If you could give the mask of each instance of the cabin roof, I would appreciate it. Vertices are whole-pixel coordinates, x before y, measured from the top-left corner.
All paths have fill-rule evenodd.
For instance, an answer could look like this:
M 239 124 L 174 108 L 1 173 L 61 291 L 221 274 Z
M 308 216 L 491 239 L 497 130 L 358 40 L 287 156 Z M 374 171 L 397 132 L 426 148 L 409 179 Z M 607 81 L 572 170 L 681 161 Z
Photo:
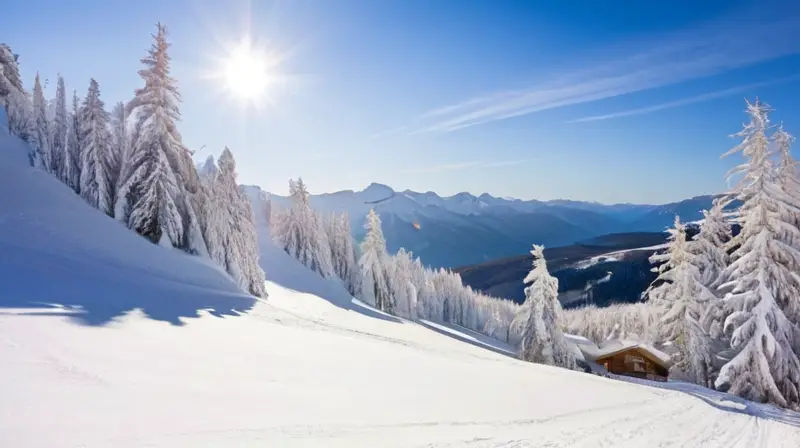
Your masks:
M 599 359 L 606 358 L 622 352 L 635 349 L 647 355 L 651 360 L 668 369 L 671 364 L 671 356 L 649 345 L 637 341 L 621 340 L 614 339 L 605 341 L 598 346 L 587 339 L 578 335 L 565 334 L 565 338 L 579 349 L 583 356 L 588 361 L 595 361 Z
M 607 358 L 620 353 L 632 350 L 640 351 L 653 361 L 665 368 L 669 369 L 671 362 L 671 357 L 649 345 L 627 341 L 621 341 L 623 344 L 602 348 L 595 358 L 595 360 Z

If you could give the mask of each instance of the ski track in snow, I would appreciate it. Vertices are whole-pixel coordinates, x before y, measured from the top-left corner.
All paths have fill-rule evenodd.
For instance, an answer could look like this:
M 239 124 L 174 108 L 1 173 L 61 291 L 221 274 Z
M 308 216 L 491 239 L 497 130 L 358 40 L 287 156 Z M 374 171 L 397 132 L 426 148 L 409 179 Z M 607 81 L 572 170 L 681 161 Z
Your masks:
M 754 447 L 797 448 L 800 444 L 800 415 L 684 384 L 660 384 L 655 387 L 522 362 L 501 352 L 510 350 L 498 342 L 493 352 L 485 339 L 451 325 L 435 330 L 413 322 L 388 317 L 351 299 L 340 285 L 318 277 L 272 246 L 262 244 L 262 263 L 267 273 L 269 298 L 263 301 L 241 296 L 224 273 L 197 258 L 154 247 L 87 205 L 56 181 L 29 167 L 23 152 L 0 133 L 0 203 L 5 204 L 0 221 L 0 335 L 0 447 L 288 447 L 522 448 L 527 447 Z

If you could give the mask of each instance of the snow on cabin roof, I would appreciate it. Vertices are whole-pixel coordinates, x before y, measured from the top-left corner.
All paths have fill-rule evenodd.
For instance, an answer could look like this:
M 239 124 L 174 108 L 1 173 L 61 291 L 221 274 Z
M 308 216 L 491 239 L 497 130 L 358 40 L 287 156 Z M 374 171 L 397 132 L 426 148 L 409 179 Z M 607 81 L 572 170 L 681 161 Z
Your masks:
M 632 349 L 638 349 L 647 353 L 653 357 L 655 361 L 660 362 L 663 366 L 668 368 L 671 363 L 671 357 L 667 354 L 649 345 L 635 341 L 617 340 L 609 340 L 601 344 L 597 353 L 590 354 L 595 359 L 607 357 L 620 352 Z
M 606 357 L 630 349 L 638 349 L 647 353 L 655 360 L 667 368 L 671 365 L 671 357 L 667 354 L 647 344 L 636 341 L 612 339 L 605 341 L 598 345 L 596 345 L 585 337 L 565 333 L 564 336 L 567 341 L 575 346 L 582 354 L 584 359 L 593 361 L 597 359 Z

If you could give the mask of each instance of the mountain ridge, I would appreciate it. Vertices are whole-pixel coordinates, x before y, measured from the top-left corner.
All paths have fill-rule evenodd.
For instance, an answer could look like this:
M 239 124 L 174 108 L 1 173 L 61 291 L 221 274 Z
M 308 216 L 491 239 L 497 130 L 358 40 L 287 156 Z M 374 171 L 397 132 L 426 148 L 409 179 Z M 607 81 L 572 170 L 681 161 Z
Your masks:
M 659 205 L 645 204 L 616 204 L 606 205 L 595 202 L 567 200 L 525 200 L 495 197 L 487 192 L 477 196 L 464 191 L 451 196 L 442 196 L 432 191 L 420 192 L 409 190 L 398 191 L 387 185 L 374 182 L 360 191 L 346 190 L 309 196 L 311 205 L 324 213 L 349 213 L 354 236 L 358 241 L 363 235 L 364 218 L 371 208 L 381 215 L 388 249 L 393 252 L 402 247 L 418 255 L 427 266 L 452 268 L 527 253 L 532 244 L 542 244 L 548 247 L 566 246 L 582 240 L 607 234 L 626 232 L 661 232 L 673 222 L 676 212 L 685 220 L 696 220 L 702 217 L 701 209 L 710 208 L 712 196 L 698 196 L 682 201 Z M 245 191 L 252 190 L 251 196 L 263 194 L 270 203 L 279 208 L 288 206 L 291 202 L 287 196 L 264 192 L 258 186 L 241 186 Z

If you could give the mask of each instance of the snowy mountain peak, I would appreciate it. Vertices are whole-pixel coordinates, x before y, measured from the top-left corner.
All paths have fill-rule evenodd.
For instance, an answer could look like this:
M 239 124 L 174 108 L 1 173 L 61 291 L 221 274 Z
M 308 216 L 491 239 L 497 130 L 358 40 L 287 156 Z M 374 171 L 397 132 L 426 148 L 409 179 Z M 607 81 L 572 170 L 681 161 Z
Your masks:
M 366 201 L 376 201 L 389 198 L 393 196 L 395 192 L 392 188 L 386 185 L 378 183 L 373 182 L 366 187 L 361 193 Z
M 472 201 L 477 200 L 477 197 L 467 192 L 460 192 L 451 197 L 453 199 L 457 199 L 463 201 L 471 200 Z

